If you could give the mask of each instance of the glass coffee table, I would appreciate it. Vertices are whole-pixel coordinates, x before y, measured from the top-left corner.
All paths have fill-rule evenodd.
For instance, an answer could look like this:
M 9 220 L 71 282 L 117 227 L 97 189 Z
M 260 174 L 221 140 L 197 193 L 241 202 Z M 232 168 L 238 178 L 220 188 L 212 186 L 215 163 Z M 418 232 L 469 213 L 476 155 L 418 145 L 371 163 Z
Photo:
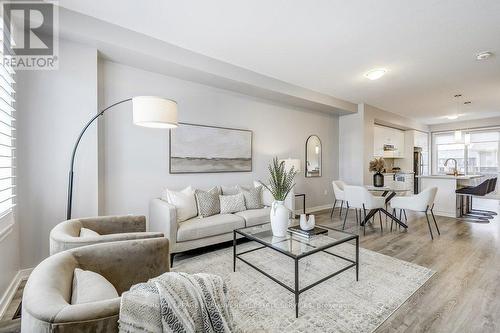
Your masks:
M 233 233 L 233 271 L 236 272 L 236 260 L 240 260 L 280 285 L 291 292 L 295 295 L 295 310 L 296 318 L 298 318 L 299 295 L 304 292 L 321 283 L 351 268 L 355 267 L 356 273 L 356 281 L 358 281 L 359 271 L 359 236 L 354 234 L 320 225 L 317 226 L 328 230 L 327 233 L 316 235 L 309 238 L 302 237 L 288 232 L 285 237 L 274 237 L 270 228 L 270 224 L 265 225 L 236 229 Z M 293 288 L 284 283 L 247 260 L 241 257 L 243 254 L 267 248 L 271 249 L 293 259 L 295 266 L 295 275 Z M 299 260 L 319 252 L 326 253 L 346 261 L 348 265 L 318 280 L 313 283 L 299 289 Z M 355 239 L 355 259 L 351 259 L 328 251 L 337 246 Z M 237 237 L 239 236 L 256 242 L 263 246 L 237 253 Z

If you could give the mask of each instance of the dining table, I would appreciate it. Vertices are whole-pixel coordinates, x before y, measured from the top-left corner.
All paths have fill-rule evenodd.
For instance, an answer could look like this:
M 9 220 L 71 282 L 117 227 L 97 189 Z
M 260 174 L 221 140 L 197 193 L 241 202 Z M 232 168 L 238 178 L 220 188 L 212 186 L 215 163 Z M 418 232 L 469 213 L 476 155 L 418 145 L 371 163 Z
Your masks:
M 409 228 L 403 221 L 394 214 L 387 211 L 387 205 L 391 202 L 389 201 L 399 193 L 405 193 L 409 190 L 403 187 L 392 186 L 388 186 L 376 187 L 372 185 L 365 185 L 365 188 L 370 192 L 382 193 L 381 194 L 382 197 L 385 197 L 386 209 L 381 208 L 379 209 L 371 209 L 365 217 L 363 221 L 361 221 L 361 226 L 363 226 L 380 210 L 382 210 L 386 216 L 387 216 L 402 227 L 406 229 Z

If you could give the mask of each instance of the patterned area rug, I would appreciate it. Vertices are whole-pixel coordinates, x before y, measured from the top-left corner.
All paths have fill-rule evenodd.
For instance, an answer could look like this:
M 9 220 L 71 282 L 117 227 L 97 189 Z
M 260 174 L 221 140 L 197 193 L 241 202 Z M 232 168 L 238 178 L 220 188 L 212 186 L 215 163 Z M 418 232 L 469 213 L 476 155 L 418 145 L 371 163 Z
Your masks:
M 284 288 L 241 261 L 237 260 L 236 273 L 232 271 L 232 248 L 226 248 L 209 253 L 175 262 L 173 270 L 191 273 L 203 272 L 217 274 L 223 278 L 227 284 L 234 319 L 240 332 L 372 332 L 380 325 L 435 273 L 429 269 L 361 248 L 360 249 L 360 263 L 359 282 L 355 281 L 355 268 L 350 269 L 300 294 L 299 319 L 295 318 L 294 295 Z M 270 249 L 262 249 L 244 255 L 244 258 L 292 287 L 294 283 L 294 264 L 293 260 Z M 347 265 L 345 261 L 324 253 L 318 253 L 300 260 L 299 273 L 301 287 L 320 279 Z M 329 251 L 354 259 L 354 246 L 350 244 L 343 244 Z M 254 243 L 244 243 L 238 246 L 238 252 L 258 246 Z

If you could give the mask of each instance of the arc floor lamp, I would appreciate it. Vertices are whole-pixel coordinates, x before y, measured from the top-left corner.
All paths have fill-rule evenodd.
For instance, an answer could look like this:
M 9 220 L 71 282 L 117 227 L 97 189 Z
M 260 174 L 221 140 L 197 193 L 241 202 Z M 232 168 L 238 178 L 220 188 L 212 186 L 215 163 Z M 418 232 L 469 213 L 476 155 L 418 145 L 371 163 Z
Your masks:
M 74 174 L 74 162 L 77 149 L 82 137 L 88 128 L 98 117 L 103 115 L 108 110 L 120 104 L 127 102 L 132 101 L 133 117 L 133 124 L 141 126 L 155 128 L 174 128 L 178 126 L 177 115 L 177 104 L 175 101 L 155 96 L 136 96 L 138 97 L 129 98 L 115 103 L 107 107 L 98 113 L 87 122 L 80 133 L 77 139 L 72 152 L 70 166 L 68 185 L 67 212 L 67 219 L 71 219 L 72 211 L 73 178 Z

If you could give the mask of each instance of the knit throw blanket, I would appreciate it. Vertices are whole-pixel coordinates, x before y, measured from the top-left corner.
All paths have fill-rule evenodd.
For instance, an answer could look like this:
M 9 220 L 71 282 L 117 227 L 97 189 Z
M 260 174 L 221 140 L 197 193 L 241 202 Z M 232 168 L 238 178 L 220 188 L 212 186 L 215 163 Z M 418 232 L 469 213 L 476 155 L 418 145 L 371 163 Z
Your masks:
M 119 319 L 119 332 L 159 332 L 229 332 L 233 331 L 232 316 L 228 302 L 227 293 L 227 288 L 221 277 L 209 274 L 190 274 L 169 272 L 145 282 L 135 285 L 122 295 Z

